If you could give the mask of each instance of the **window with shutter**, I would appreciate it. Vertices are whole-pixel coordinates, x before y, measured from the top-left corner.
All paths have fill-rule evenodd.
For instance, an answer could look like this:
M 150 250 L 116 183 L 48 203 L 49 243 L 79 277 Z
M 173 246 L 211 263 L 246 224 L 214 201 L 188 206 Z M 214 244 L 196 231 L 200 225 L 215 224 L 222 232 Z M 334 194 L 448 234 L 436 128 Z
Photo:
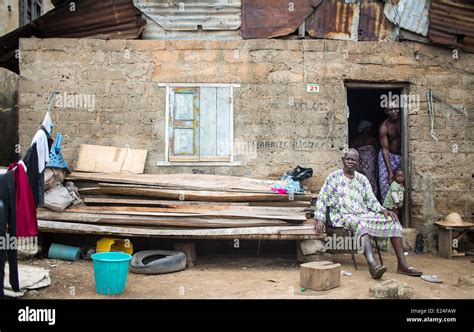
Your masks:
M 26 24 L 31 21 L 32 21 L 41 16 L 42 12 L 42 0 L 19 0 L 19 17 L 20 21 L 19 23 L 20 27 Z
M 231 152 L 232 130 L 232 86 L 207 86 L 185 87 L 174 86 L 168 89 L 168 161 L 223 162 L 229 162 L 232 158 Z

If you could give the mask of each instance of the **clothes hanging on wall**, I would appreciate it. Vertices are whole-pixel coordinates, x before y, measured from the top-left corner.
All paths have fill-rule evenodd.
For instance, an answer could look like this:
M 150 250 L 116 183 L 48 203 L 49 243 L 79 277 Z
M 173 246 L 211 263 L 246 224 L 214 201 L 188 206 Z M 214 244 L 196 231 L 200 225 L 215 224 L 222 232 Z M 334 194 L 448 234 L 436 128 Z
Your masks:
M 48 151 L 50 151 L 53 143 L 54 143 L 54 140 L 51 135 L 49 131 L 43 126 L 45 125 L 41 125 L 40 129 L 43 130 L 47 138 L 48 146 Z
M 49 156 L 48 139 L 46 134 L 44 130 L 40 129 L 36 132 L 36 133 L 34 137 L 33 136 L 32 144 L 36 143 L 36 147 L 38 158 L 38 168 L 39 174 L 43 172 L 46 164 L 49 160 Z
M 7 171 L 7 173 L 0 175 L 0 236 L 7 240 L 7 234 L 10 236 L 16 236 L 16 208 L 15 185 L 15 180 L 14 171 Z M 8 248 L 8 241 L 4 241 L 7 247 L 3 248 L 0 248 L 0 280 L 1 284 L 0 291 L 0 298 L 4 298 L 4 294 L 3 285 L 5 273 L 5 259 L 8 259 L 9 267 L 9 280 L 13 290 L 15 291 L 19 291 L 17 252 L 16 248 Z
M 38 226 L 36 214 L 36 209 L 33 195 L 28 180 L 24 163 L 20 161 L 11 164 L 7 169 L 14 172 L 15 189 L 16 219 L 16 237 L 27 237 L 36 236 L 38 233 Z
M 27 167 L 27 171 L 28 181 L 30 185 L 36 207 L 43 207 L 44 203 L 44 182 L 41 177 L 44 173 L 40 174 L 38 170 L 38 157 L 36 147 L 36 142 L 26 151 L 23 161 Z
M 50 136 L 52 133 L 52 128 L 54 127 L 53 123 L 51 119 L 50 113 L 49 110 L 46 114 L 42 123 L 42 127 L 45 128 L 45 129 L 48 133 Z

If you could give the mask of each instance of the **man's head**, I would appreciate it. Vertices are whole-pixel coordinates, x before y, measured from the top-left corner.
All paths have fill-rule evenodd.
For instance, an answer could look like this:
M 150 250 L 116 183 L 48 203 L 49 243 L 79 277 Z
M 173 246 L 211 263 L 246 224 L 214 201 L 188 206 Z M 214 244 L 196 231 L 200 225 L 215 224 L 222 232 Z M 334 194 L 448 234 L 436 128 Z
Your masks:
M 359 154 L 357 150 L 352 148 L 350 148 L 345 152 L 342 158 L 343 166 L 344 166 L 344 170 L 352 172 L 356 170 L 357 165 L 359 158 Z
M 370 121 L 364 120 L 363 120 L 359 123 L 358 128 L 358 132 L 361 133 L 366 134 L 370 134 L 370 133 L 372 129 L 373 125 Z
M 403 170 L 399 169 L 398 169 L 394 171 L 393 175 L 393 179 L 398 183 L 403 185 L 404 181 L 404 174 Z
M 390 105 L 384 109 L 384 111 L 387 116 L 389 120 L 395 121 L 399 119 L 400 114 L 400 110 L 398 106 L 392 104 Z

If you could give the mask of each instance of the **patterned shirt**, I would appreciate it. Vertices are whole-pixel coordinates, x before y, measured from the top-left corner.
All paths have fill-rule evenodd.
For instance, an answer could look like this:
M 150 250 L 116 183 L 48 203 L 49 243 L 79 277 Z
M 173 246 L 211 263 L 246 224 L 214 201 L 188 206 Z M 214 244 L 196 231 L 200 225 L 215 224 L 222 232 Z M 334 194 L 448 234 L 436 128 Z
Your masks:
M 341 169 L 330 174 L 321 189 L 317 200 L 315 212 L 315 219 L 326 221 L 326 211 L 329 207 L 329 213 L 332 225 L 342 228 L 344 216 L 349 215 L 364 215 L 370 212 L 381 213 L 383 209 L 373 193 L 371 185 L 366 176 L 356 171 L 353 179 L 346 177 Z
M 404 194 L 405 190 L 404 186 L 400 184 L 395 181 L 393 181 L 388 191 L 384 201 L 383 206 L 388 209 L 392 209 L 394 205 L 394 201 L 392 197 L 392 193 L 396 193 L 398 197 L 399 203 L 398 201 L 397 207 L 399 208 L 403 206 Z

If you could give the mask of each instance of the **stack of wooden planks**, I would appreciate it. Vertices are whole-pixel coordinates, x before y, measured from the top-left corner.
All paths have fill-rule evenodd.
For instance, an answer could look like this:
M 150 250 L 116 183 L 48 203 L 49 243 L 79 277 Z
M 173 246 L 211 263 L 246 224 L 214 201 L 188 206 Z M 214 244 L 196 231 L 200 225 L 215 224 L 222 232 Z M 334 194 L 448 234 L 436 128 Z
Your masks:
M 38 210 L 40 230 L 52 232 L 86 233 L 129 236 L 149 236 L 169 238 L 204 239 L 304 239 L 314 238 L 313 222 L 306 219 L 306 212 L 310 205 L 312 194 L 278 195 L 270 190 L 275 181 L 241 177 L 198 174 L 150 174 L 73 172 L 65 180 L 75 182 L 86 206 L 72 207 L 60 213 L 42 209 Z

